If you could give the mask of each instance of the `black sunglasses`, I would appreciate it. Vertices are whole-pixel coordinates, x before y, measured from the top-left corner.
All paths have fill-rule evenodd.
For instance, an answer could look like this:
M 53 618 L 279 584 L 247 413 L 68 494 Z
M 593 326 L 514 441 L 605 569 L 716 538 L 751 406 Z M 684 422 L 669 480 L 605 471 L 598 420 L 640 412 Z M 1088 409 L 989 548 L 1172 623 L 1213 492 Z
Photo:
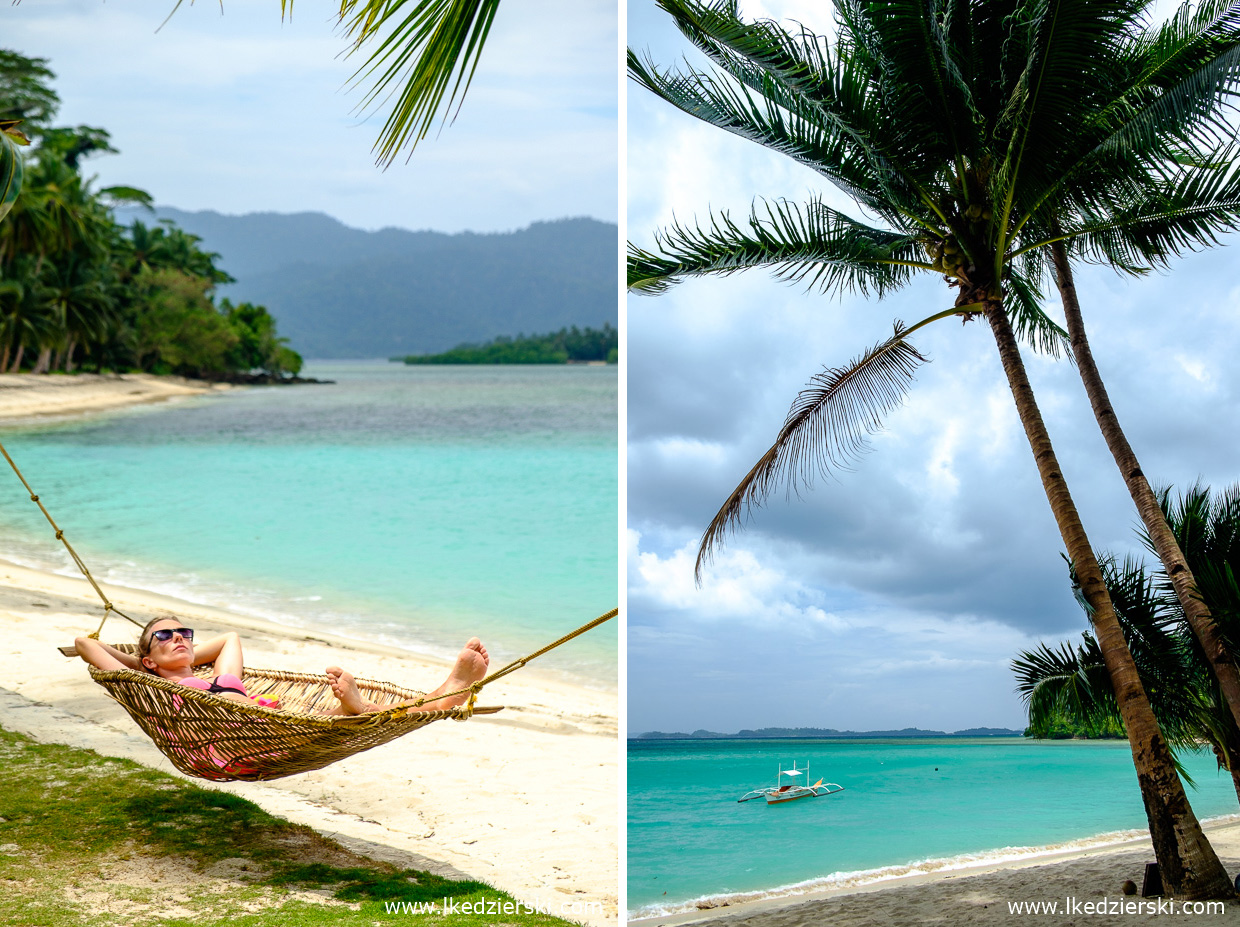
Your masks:
M 194 636 L 194 630 L 182 627 L 173 629 L 162 629 L 153 631 L 151 635 L 152 639 L 164 642 L 171 640 L 174 634 L 178 634 L 184 639 L 188 641 L 192 641 Z

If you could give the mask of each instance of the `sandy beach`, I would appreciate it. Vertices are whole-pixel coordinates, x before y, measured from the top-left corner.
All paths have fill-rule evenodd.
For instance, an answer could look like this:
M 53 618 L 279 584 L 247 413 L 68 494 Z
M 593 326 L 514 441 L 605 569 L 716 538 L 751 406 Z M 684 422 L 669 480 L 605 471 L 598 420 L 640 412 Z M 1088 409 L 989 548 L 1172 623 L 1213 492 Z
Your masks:
M 209 784 L 248 798 L 270 812 L 312 827 L 367 855 L 437 872 L 480 879 L 573 919 L 595 924 L 614 923 L 617 917 L 617 693 L 574 685 L 540 673 L 535 664 L 486 688 L 479 703 L 506 705 L 504 712 L 463 722 L 442 722 L 319 771 L 268 783 Z M 97 627 L 103 610 L 84 579 L 43 572 L 0 560 L 0 663 L 4 670 L 0 685 L 6 727 L 41 740 L 94 749 L 178 774 L 144 737 L 121 708 L 90 680 L 83 661 L 63 657 L 56 648 Z M 359 675 L 426 690 L 441 682 L 448 664 L 391 648 L 291 628 L 149 592 L 109 586 L 106 591 L 119 609 L 142 622 L 165 610 L 181 616 L 204 637 L 230 629 L 241 632 L 248 666 L 318 672 L 335 663 Z M 211 386 L 161 377 L 52 377 L 0 376 L 0 421 L 87 412 L 203 392 Z M 106 642 L 133 642 L 138 628 L 113 616 L 101 636 Z
M 954 927 L 990 927 L 1017 923 L 1127 925 L 1135 923 L 1168 922 L 1176 916 L 1204 926 L 1235 924 L 1240 901 L 1214 902 L 1215 908 L 1185 909 L 1185 903 L 1171 899 L 1130 897 L 1121 893 L 1124 880 L 1131 880 L 1140 888 L 1145 864 L 1155 859 L 1147 836 L 1106 846 L 1044 854 L 1021 860 L 890 879 L 862 887 L 817 892 L 795 897 L 752 901 L 708 910 L 630 921 L 642 925 L 694 925 L 698 927 L 794 927 L 828 923 L 836 927 L 878 927 L 882 925 L 950 924 Z M 1205 825 L 1210 840 L 1229 874 L 1240 871 L 1240 822 L 1233 817 Z M 1030 910 L 1030 905 L 1058 905 L 1053 909 Z
M 0 374 L 0 424 L 9 424 L 32 417 L 70 416 L 234 388 L 228 384 L 215 384 L 178 377 L 143 374 L 106 375 L 80 374 L 71 376 L 19 374 Z

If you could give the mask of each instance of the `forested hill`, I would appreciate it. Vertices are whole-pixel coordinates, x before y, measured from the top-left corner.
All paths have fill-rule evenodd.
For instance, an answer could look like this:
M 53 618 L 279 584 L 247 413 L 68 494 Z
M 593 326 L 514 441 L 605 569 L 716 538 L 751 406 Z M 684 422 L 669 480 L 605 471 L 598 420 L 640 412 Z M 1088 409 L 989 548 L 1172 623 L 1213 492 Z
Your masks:
M 386 357 L 443 351 L 461 343 L 486 341 L 497 336 L 617 323 L 618 226 L 586 218 L 536 223 L 521 231 L 495 234 L 419 232 L 390 228 L 374 232 L 353 229 L 322 213 L 225 215 L 158 207 L 154 215 L 138 208 L 116 210 L 117 221 L 127 224 L 136 218 L 149 225 L 164 217 L 202 239 L 201 248 L 221 254 L 217 263 L 237 280 L 218 292 L 265 306 L 278 321 L 279 330 L 302 355 L 313 358 Z

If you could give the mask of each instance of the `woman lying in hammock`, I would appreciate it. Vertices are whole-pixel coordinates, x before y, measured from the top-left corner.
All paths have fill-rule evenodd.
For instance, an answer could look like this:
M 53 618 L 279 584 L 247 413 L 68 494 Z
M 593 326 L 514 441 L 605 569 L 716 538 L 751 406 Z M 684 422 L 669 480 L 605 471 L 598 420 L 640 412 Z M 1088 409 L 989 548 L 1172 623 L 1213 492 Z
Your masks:
M 182 626 L 181 620 L 171 616 L 161 616 L 148 623 L 140 635 L 137 657 L 90 638 L 78 637 L 75 641 L 77 652 L 86 662 L 104 671 L 124 669 L 148 672 L 187 686 L 215 693 L 226 699 L 279 708 L 278 700 L 259 697 L 251 699 L 241 681 L 243 661 L 240 637 L 236 632 L 229 632 L 204 642 L 195 650 L 193 630 Z M 333 692 L 340 703 L 336 708 L 315 713 L 329 715 L 355 715 L 406 705 L 413 711 L 443 710 L 462 704 L 468 699 L 468 692 L 437 698 L 438 694 L 457 692 L 484 678 L 489 662 L 488 652 L 476 637 L 465 645 L 444 682 L 425 697 L 423 705 L 415 707 L 411 700 L 389 705 L 377 705 L 363 699 L 352 675 L 335 666 L 327 668 L 326 672 Z M 194 675 L 193 667 L 213 662 L 213 679 L 209 682 Z

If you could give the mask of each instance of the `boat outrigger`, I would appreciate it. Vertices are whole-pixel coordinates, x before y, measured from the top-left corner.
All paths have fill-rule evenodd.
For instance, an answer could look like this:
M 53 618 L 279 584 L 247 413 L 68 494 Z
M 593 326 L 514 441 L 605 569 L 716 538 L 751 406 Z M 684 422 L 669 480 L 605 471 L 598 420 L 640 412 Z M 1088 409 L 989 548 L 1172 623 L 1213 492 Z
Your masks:
M 824 782 L 821 778 L 812 785 L 802 784 L 808 781 L 808 765 L 798 770 L 795 761 L 791 769 L 785 770 L 780 766 L 777 778 L 777 784 L 773 787 L 752 790 L 736 801 L 742 802 L 765 797 L 767 804 L 775 804 L 807 797 L 817 797 L 836 793 L 845 789 L 841 784 Z M 785 782 L 784 776 L 790 777 L 790 781 Z M 796 778 L 805 776 L 804 780 Z

